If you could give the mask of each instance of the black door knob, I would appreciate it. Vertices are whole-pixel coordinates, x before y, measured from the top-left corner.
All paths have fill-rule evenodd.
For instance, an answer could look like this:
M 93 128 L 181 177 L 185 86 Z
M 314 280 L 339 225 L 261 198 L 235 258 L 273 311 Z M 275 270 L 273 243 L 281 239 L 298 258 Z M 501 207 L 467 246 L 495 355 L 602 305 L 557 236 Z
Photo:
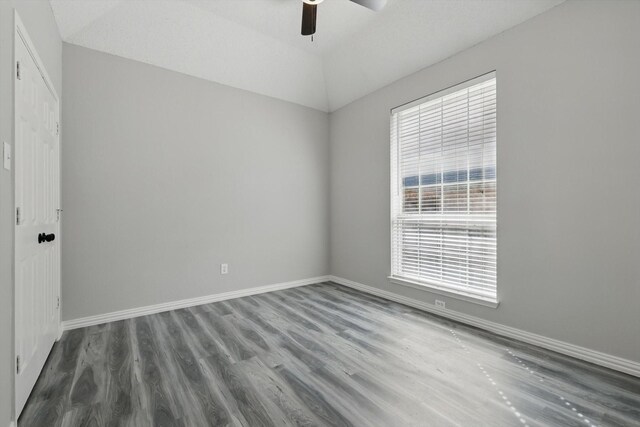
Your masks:
M 55 234 L 51 233 L 52 234 L 41 233 L 39 234 L 38 235 L 38 243 L 40 244 L 44 242 L 50 242 L 54 240 L 55 240 Z

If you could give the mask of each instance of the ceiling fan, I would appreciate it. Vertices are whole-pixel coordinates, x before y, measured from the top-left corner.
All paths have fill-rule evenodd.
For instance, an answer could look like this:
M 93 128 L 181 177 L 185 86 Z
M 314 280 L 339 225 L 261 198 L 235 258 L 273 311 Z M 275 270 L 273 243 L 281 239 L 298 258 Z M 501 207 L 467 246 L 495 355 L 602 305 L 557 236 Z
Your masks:
M 324 0 L 303 0 L 302 22 L 301 33 L 303 36 L 314 35 L 316 28 L 317 6 Z M 386 5 L 386 0 L 349 0 L 355 3 L 375 11 L 381 10 Z

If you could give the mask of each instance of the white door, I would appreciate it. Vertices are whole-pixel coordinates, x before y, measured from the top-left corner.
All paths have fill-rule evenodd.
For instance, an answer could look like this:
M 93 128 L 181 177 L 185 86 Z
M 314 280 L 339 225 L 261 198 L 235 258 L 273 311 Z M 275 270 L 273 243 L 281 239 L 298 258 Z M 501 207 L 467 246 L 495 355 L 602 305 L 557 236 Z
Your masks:
M 46 73 L 42 67 L 38 67 L 37 55 L 31 46 L 24 30 L 17 23 L 15 37 L 15 203 L 16 207 L 15 238 L 15 259 L 16 397 L 16 414 L 19 415 L 41 371 L 58 334 L 60 247 L 58 215 L 59 201 L 59 107 L 57 97 L 45 80 Z

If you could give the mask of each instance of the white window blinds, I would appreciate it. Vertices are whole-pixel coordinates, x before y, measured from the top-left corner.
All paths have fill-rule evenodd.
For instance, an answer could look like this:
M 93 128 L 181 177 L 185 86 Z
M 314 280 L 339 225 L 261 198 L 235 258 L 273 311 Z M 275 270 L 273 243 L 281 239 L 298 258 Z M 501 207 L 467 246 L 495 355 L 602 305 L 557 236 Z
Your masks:
M 391 121 L 391 152 L 392 278 L 437 288 L 449 292 L 492 302 L 497 302 L 496 285 L 496 81 L 494 72 L 465 83 L 392 110 Z

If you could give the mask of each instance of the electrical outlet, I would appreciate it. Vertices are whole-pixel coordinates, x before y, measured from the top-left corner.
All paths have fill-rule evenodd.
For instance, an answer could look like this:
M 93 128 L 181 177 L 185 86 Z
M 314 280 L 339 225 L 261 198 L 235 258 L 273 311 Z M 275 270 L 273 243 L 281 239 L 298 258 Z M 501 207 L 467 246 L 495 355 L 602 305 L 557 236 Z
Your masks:
M 436 307 L 440 308 L 445 309 L 445 301 L 439 300 L 435 300 L 435 303 Z
M 227 274 L 228 274 L 228 264 L 225 263 L 220 265 L 220 274 L 224 275 Z

